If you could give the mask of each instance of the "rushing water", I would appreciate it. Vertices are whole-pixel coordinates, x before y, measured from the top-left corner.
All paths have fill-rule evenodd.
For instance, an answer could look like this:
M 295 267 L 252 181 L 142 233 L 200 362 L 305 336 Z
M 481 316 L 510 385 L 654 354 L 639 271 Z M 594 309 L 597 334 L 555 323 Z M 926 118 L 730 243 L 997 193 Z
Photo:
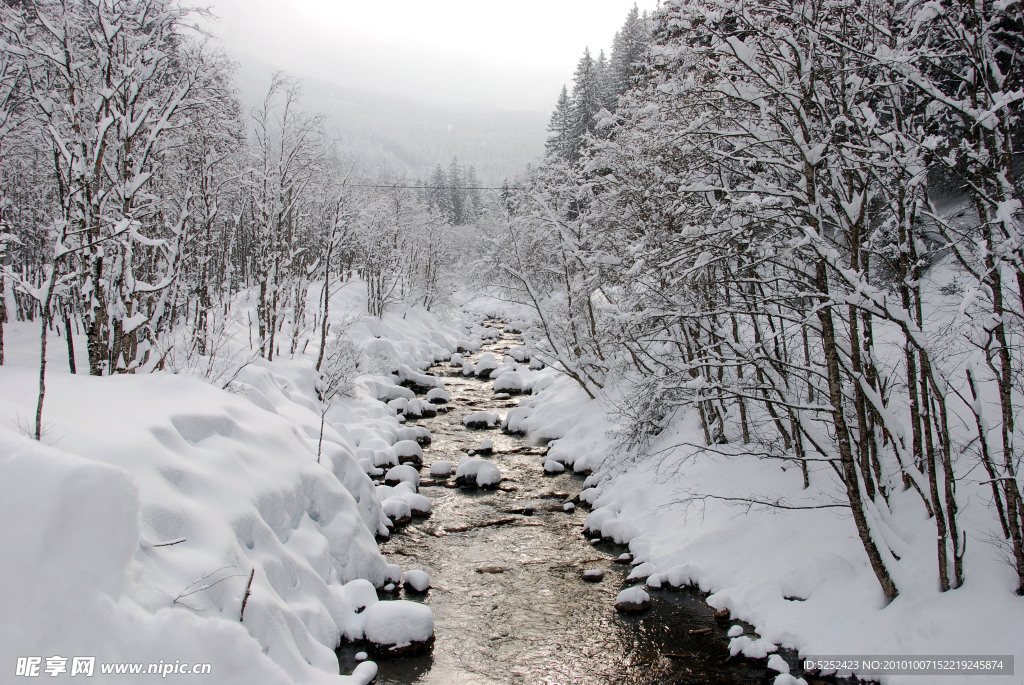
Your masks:
M 640 616 L 619 615 L 612 606 L 630 567 L 614 562 L 623 549 L 603 542 L 592 546 L 582 535 L 586 509 L 565 513 L 562 505 L 581 491 L 583 478 L 568 473 L 547 477 L 541 467 L 542 447 L 529 447 L 522 438 L 491 430 L 468 430 L 461 423 L 467 413 L 484 409 L 504 414 L 517 400 L 495 400 L 490 381 L 462 377 L 458 370 L 442 363 L 429 371 L 443 377 L 451 400 L 447 412 L 418 422 L 431 430 L 433 442 L 424 452 L 421 492 L 432 500 L 432 517 L 414 520 L 381 545 L 383 553 L 406 570 L 418 568 L 429 572 L 432 588 L 427 595 L 406 596 L 430 605 L 434 613 L 436 641 L 429 652 L 379 660 L 377 683 L 503 684 L 508 683 L 590 684 L 595 683 L 765 683 L 767 674 L 761 665 L 727 663 L 727 625 L 719 624 L 698 593 L 691 591 L 651 591 L 655 607 Z M 501 488 L 493 491 L 466 490 L 453 487 L 454 475 L 447 481 L 429 481 L 429 464 L 441 458 L 455 463 L 488 437 L 494 442 L 494 454 L 488 457 L 502 472 Z M 474 361 L 486 351 L 498 356 L 520 340 L 505 333 L 466 360 Z M 338 651 L 342 672 L 351 672 L 358 647 L 344 645 Z M 584 581 L 580 575 L 587 569 L 602 569 L 605 578 L 596 584 Z

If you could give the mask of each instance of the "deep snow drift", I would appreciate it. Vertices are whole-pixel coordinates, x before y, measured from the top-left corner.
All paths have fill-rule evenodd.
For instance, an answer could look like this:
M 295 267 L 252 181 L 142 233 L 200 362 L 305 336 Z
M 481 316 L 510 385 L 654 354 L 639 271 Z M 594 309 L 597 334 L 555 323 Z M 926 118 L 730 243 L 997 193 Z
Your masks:
M 395 644 L 423 640 L 432 623 L 427 606 L 402 602 L 367 613 L 362 610 L 376 599 L 372 586 L 401 580 L 401 570 L 381 557 L 374 536 L 388 533 L 390 524 L 366 471 L 374 468 L 359 456 L 385 454 L 395 458 L 419 446 L 403 434 L 398 416 L 378 399 L 407 392 L 391 369 L 412 374 L 461 347 L 479 346 L 479 335 L 461 322 L 443 323 L 426 311 L 408 311 L 378 319 L 348 321 L 347 335 L 359 352 L 359 376 L 350 380 L 350 392 L 325 404 L 318 399 L 315 354 L 242 364 L 226 390 L 185 374 L 160 373 L 99 378 L 68 374 L 63 339 L 52 339 L 42 445 L 17 434 L 35 412 L 37 324 L 7 324 L 8 365 L 0 368 L 0 469 L 4 491 L 0 504 L 6 548 L 0 576 L 4 610 L 0 625 L 0 665 L 11 670 L 21 657 L 96 656 L 96 682 L 120 677 L 100 674 L 102 663 L 209 663 L 217 683 L 297 683 L 340 682 L 334 649 L 342 638 L 360 640 L 368 629 Z M 332 311 L 353 311 L 362 296 L 358 288 L 345 288 Z M 348 680 L 365 684 L 377 670 L 367 661 Z M 241 333 L 235 347 L 248 353 Z

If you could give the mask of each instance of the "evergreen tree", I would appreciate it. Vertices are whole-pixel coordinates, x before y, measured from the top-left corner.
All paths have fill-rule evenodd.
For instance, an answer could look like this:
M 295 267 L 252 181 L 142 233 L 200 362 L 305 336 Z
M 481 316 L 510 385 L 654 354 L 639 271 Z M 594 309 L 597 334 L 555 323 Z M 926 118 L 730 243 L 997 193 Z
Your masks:
M 480 184 L 474 168 L 471 164 L 466 170 L 464 177 L 465 188 L 464 213 L 464 223 L 473 223 L 482 215 L 483 205 L 479 187 Z
M 449 182 L 444 170 L 439 163 L 437 164 L 431 176 L 429 184 L 430 188 L 428 205 L 430 209 L 436 210 L 444 220 L 450 223 L 454 223 L 454 210 L 451 200 L 451 195 L 449 191 Z
M 559 157 L 568 159 L 569 155 L 570 125 L 571 127 L 572 107 L 567 88 L 563 85 L 548 127 L 549 136 L 546 145 L 546 152 L 549 157 Z
M 606 79 L 609 100 L 605 106 L 610 112 L 615 110 L 617 97 L 631 88 L 640 72 L 640 66 L 652 42 L 651 22 L 645 11 L 642 15 L 634 4 L 620 30 L 615 36 Z
M 450 198 L 451 212 L 452 216 L 451 223 L 455 225 L 460 225 L 465 223 L 465 193 L 462 182 L 463 176 L 462 172 L 458 163 L 457 157 L 453 156 L 450 162 L 448 176 L 448 193 Z
M 580 60 L 575 71 L 571 105 L 571 117 L 569 131 L 570 145 L 568 159 L 574 163 L 581 155 L 584 138 L 593 132 L 596 126 L 595 116 L 602 108 L 602 92 L 597 64 L 587 48 Z

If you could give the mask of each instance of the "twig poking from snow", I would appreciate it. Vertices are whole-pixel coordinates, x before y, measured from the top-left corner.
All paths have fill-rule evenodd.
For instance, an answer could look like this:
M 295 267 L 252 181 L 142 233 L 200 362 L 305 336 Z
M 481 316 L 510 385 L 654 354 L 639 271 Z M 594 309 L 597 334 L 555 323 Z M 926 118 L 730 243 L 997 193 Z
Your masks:
M 243 623 L 245 609 L 249 598 L 251 595 L 251 586 L 254 578 L 255 568 L 253 568 L 250 573 L 249 579 L 247 583 L 246 588 L 241 605 L 240 616 L 239 620 Z
M 176 545 L 187 541 L 187 539 L 183 537 L 177 539 L 165 542 L 152 544 L 151 546 L 154 548 L 160 547 L 164 547 Z

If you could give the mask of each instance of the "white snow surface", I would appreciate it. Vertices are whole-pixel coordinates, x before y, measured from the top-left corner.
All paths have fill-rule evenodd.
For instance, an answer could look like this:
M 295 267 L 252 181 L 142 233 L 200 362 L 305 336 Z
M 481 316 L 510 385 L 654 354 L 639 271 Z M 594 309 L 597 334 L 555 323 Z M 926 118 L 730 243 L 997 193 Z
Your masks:
M 430 585 L 429 575 L 425 571 L 417 569 L 406 571 L 404 578 L 405 583 L 418 592 L 425 592 L 429 589 Z
M 650 600 L 650 595 L 639 586 L 633 586 L 620 591 L 616 597 L 615 603 L 618 604 L 622 603 L 639 604 Z
M 901 595 L 888 605 L 872 572 L 849 512 L 841 508 L 785 510 L 731 503 L 702 496 L 780 498 L 791 504 L 827 504 L 843 500 L 842 486 L 828 464 L 811 464 L 811 487 L 805 491 L 798 466 L 745 454 L 740 443 L 723 447 L 721 456 L 700 447 L 704 442 L 695 413 L 680 415 L 647 451 L 659 457 L 630 461 L 617 444 L 615 408 L 621 400 L 613 390 L 593 401 L 570 379 L 548 368 L 532 373 L 532 393 L 508 413 L 503 428 L 525 431 L 528 441 L 551 441 L 547 457 L 577 470 L 593 469 L 579 500 L 594 506 L 585 523 L 588 531 L 628 545 L 636 565 L 633 576 L 676 586 L 693 585 L 710 594 L 708 603 L 754 625 L 758 638 L 740 634 L 733 647 L 746 653 L 772 654 L 776 647 L 796 648 L 803 654 L 920 655 L 1014 655 L 1017 664 L 1024 663 L 1024 598 L 1015 595 L 1015 574 L 990 541 L 1001 538 L 982 476 L 957 482 L 961 529 L 968 537 L 964 565 L 967 580 L 964 587 L 943 593 L 938 590 L 935 554 L 935 523 L 928 517 L 916 493 L 893 488 L 890 515 L 878 523 L 902 559 L 892 568 Z M 521 308 L 478 297 L 471 305 L 488 316 L 523 317 Z M 879 676 L 886 685 L 920 683 L 919 675 Z M 965 685 L 978 681 L 970 676 L 944 675 L 943 685 Z M 1017 677 L 985 677 L 985 682 L 1019 685 Z M 781 672 L 774 683 L 793 685 L 804 681 Z
M 0 574 L 0 664 L 14 664 L 18 656 L 95 655 L 98 665 L 111 662 L 210 662 L 217 683 L 366 683 L 377 673 L 374 663 L 362 663 L 352 676 L 338 676 L 334 649 L 342 638 L 362 639 L 367 618 L 356 610 L 367 605 L 374 586 L 398 581 L 402 571 L 381 556 L 373 535 L 388 533 L 388 522 L 367 471 L 407 453 L 422 453 L 415 441 L 395 444 L 402 424 L 378 398 L 409 398 L 389 372 L 402 364 L 421 370 L 465 344 L 471 348 L 470 327 L 461 322 L 443 323 L 422 309 L 351 322 L 346 333 L 362 352 L 361 366 L 371 373 L 355 378 L 351 392 L 328 405 L 319 459 L 321 404 L 316 395 L 315 346 L 303 356 L 249 362 L 225 390 L 190 375 L 166 372 L 98 378 L 67 373 L 65 341 L 54 336 L 50 343 L 42 445 L 17 434 L 34 413 L 38 379 L 37 324 L 5 324 L 7 364 L 0 368 L 0 518 L 5 545 Z M 428 606 L 379 611 L 375 631 L 416 640 L 432 622 Z M 427 499 L 405 488 L 400 497 L 414 512 Z M 243 324 L 234 343 L 248 356 L 248 333 Z M 76 341 L 79 369 L 87 368 L 84 337 Z M 238 621 L 250 574 L 252 581 L 242 623 Z M 352 311 L 351 302 L 332 303 L 332 311 Z M 132 682 L 176 682 L 171 678 L 140 678 Z
M 365 610 L 364 634 L 367 640 L 378 645 L 394 647 L 401 647 L 416 642 L 426 641 L 433 635 L 434 619 L 429 607 L 419 603 L 405 600 L 376 602 Z
M 464 477 L 468 478 L 472 477 L 480 488 L 498 484 L 501 479 L 500 470 L 492 463 L 483 459 L 477 459 L 469 457 L 465 457 L 459 461 L 456 471 L 456 478 Z
M 445 460 L 440 460 L 433 463 L 430 468 L 430 474 L 433 476 L 448 476 L 452 470 L 452 466 L 450 462 Z
M 496 426 L 502 421 L 497 413 L 488 411 L 477 411 L 469 414 L 463 418 L 463 424 L 467 426 L 474 424 L 482 423 L 491 427 Z

